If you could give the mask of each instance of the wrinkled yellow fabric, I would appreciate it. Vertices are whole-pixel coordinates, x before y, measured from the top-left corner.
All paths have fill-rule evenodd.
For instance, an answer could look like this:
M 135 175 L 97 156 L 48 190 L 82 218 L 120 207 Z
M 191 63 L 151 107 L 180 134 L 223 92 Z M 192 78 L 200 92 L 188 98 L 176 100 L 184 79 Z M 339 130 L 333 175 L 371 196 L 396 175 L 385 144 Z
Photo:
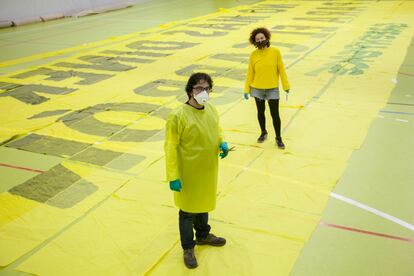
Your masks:
M 182 188 L 180 192 L 174 192 L 174 197 L 175 205 L 185 212 L 196 213 L 208 212 L 215 209 L 216 201 L 217 180 L 218 170 L 218 155 L 219 145 L 222 139 L 219 124 L 219 118 L 218 113 L 214 106 L 207 103 L 203 109 L 197 109 L 187 104 L 181 106 L 172 112 L 167 119 L 166 128 L 166 138 L 164 147 L 166 156 L 166 166 L 167 180 L 170 181 L 180 179 L 182 184 Z
M 250 57 L 245 85 L 245 92 L 250 93 L 252 87 L 260 89 L 267 89 L 279 87 L 279 76 L 280 76 L 282 83 L 283 88 L 285 91 L 290 89 L 290 87 L 280 51 L 277 47 L 270 47 L 263 49 L 257 49 L 251 53 Z
M 0 197 L 0 267 L 15 262 L 9 269 L 36 275 L 191 275 L 289 275 L 302 249 L 318 225 L 330 193 L 344 172 L 352 152 L 360 147 L 372 122 L 388 99 L 403 59 L 410 44 L 414 28 L 414 1 L 380 1 L 374 6 L 364 1 L 335 1 L 338 5 L 355 9 L 351 22 L 342 16 L 324 17 L 308 14 L 308 19 L 339 19 L 345 23 L 322 21 L 310 22 L 296 19 L 327 6 L 325 1 L 295 1 L 288 12 L 268 13 L 270 1 L 195 18 L 142 32 L 79 47 L 81 51 L 63 50 L 59 54 L 28 57 L 35 65 L 20 71 L 25 73 L 41 66 L 69 71 L 73 69 L 56 66 L 56 62 L 84 63 L 78 58 L 86 55 L 109 56 L 102 51 L 123 51 L 123 57 L 139 54 L 126 45 L 144 40 L 164 43 L 167 49 L 175 42 L 191 41 L 200 44 L 181 50 L 160 50 L 154 46 L 155 53 L 169 54 L 150 63 L 139 63 L 135 69 L 119 72 L 104 71 L 114 76 L 106 81 L 90 85 L 78 85 L 79 77 L 55 81 L 39 75 L 21 79 L 12 77 L 20 72 L 14 71 L 8 76 L 1 76 L 1 81 L 20 85 L 39 84 L 79 89 L 74 93 L 57 95 L 40 93 L 51 100 L 39 105 L 28 105 L 12 97 L 0 97 L 0 140 L 6 141 L 15 135 L 23 136 L 28 132 L 92 144 L 94 148 L 144 156 L 145 160 L 127 169 L 115 169 L 68 159 L 63 165 L 68 169 L 100 189 L 71 208 L 58 208 L 5 192 Z M 205 71 L 213 75 L 217 92 L 211 96 L 220 114 L 220 123 L 226 131 L 226 139 L 237 147 L 220 164 L 217 191 L 217 207 L 210 217 L 213 233 L 226 238 L 228 244 L 224 248 L 196 247 L 195 252 L 200 267 L 189 272 L 183 263 L 178 231 L 178 222 L 170 191 L 165 184 L 163 152 L 164 137 L 160 132 L 145 141 L 123 141 L 79 131 L 57 119 L 65 114 L 31 118 L 43 112 L 68 109 L 72 112 L 107 103 L 140 103 L 158 108 L 151 112 L 101 110 L 92 117 L 101 122 L 123 125 L 128 129 L 161 130 L 165 126 L 164 111 L 182 105 L 181 98 L 187 96 L 168 85 L 159 87 L 154 95 L 133 93 L 137 87 L 162 79 L 184 82 L 192 69 L 185 73 L 178 71 L 190 65 L 196 70 Z M 281 97 L 280 108 L 288 148 L 284 151 L 275 150 L 274 140 L 256 145 L 257 123 L 254 101 L 242 101 L 238 91 L 243 89 L 247 67 L 243 60 L 254 48 L 232 46 L 244 43 L 251 30 L 260 26 L 272 28 L 275 34 L 272 44 L 279 47 L 295 90 L 301 92 L 291 96 L 288 103 Z M 357 43 L 362 36 L 372 37 L 368 32 L 378 24 L 405 24 L 409 26 L 393 39 L 383 39 L 391 33 L 372 33 L 385 48 L 353 49 L 362 55 L 350 56 L 346 46 L 360 46 L 366 43 Z M 224 23 L 231 16 L 235 25 L 253 16 L 260 16 L 256 21 L 220 36 L 208 36 L 223 29 L 196 28 L 193 23 L 208 27 L 215 21 Z M 335 74 L 329 71 L 337 63 L 344 71 L 363 68 L 363 75 Z M 16 174 L 16 181 L 27 174 L 3 167 L 0 171 L 2 183 L 5 169 Z M 26 163 L 16 164 L 25 167 L 34 167 L 29 158 Z M 283 25 L 285 29 L 277 34 L 274 25 Z M 96 69 L 82 68 L 81 72 L 98 73 Z M 383 52 L 380 56 L 369 57 L 377 51 Z M 258 13 L 264 7 L 264 13 Z

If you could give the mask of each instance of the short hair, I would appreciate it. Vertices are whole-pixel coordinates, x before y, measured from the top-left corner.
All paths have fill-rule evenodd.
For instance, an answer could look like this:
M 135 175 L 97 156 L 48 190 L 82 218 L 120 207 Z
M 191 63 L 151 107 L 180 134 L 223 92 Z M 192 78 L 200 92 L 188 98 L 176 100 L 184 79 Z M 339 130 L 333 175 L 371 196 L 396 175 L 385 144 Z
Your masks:
M 198 82 L 202 80 L 206 81 L 209 85 L 210 89 L 214 88 L 213 87 L 213 83 L 212 79 L 208 74 L 200 72 L 198 72 L 191 75 L 188 81 L 185 89 L 190 99 L 190 94 L 193 90 L 193 88 Z
M 270 40 L 271 36 L 271 35 L 270 31 L 267 28 L 261 27 L 253 30 L 250 35 L 249 40 L 251 44 L 255 45 L 255 38 L 257 34 L 262 33 L 263 33 L 267 40 Z M 270 43 L 268 43 L 268 46 L 270 46 Z

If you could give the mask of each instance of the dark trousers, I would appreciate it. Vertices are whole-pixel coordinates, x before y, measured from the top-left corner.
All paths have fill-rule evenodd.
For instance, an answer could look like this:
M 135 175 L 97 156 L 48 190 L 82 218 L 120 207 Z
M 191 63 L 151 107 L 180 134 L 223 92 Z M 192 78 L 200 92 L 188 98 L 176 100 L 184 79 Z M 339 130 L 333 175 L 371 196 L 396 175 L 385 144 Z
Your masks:
M 208 213 L 188 213 L 181 210 L 179 212 L 179 226 L 182 249 L 188 249 L 196 247 L 195 246 L 193 227 L 196 231 L 196 238 L 201 239 L 206 238 L 209 233 L 211 228 L 208 222 Z
M 281 122 L 279 112 L 279 100 L 277 99 L 270 99 L 272 100 L 268 100 L 268 103 L 270 110 L 276 135 L 277 138 L 281 138 Z M 267 133 L 266 127 L 265 108 L 265 100 L 260 100 L 262 99 L 255 98 L 256 105 L 257 109 L 257 115 L 262 134 Z

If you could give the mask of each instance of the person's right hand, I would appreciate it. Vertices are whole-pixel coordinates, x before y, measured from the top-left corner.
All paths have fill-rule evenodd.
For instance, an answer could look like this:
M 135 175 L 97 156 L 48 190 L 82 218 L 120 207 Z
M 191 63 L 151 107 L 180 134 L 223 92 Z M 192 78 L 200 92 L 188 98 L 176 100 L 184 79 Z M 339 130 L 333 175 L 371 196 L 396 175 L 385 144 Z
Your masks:
M 169 186 L 170 184 L 170 188 L 173 192 L 174 191 L 180 192 L 181 190 L 181 183 L 180 179 L 177 179 L 173 181 L 170 181 Z
M 249 93 L 244 93 L 244 99 L 247 100 L 249 99 Z
M 222 160 L 224 158 L 228 155 L 229 152 L 228 143 L 226 142 L 222 142 L 220 145 L 220 154 L 219 154 Z

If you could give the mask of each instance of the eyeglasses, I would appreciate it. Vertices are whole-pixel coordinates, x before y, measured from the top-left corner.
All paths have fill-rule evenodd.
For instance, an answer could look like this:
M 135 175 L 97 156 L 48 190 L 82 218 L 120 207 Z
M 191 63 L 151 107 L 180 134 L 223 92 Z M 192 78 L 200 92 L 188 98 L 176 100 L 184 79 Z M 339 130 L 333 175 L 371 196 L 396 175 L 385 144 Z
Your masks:
M 210 92 L 211 90 L 211 88 L 209 87 L 193 87 L 193 88 L 196 92 L 200 92 L 205 91 Z

